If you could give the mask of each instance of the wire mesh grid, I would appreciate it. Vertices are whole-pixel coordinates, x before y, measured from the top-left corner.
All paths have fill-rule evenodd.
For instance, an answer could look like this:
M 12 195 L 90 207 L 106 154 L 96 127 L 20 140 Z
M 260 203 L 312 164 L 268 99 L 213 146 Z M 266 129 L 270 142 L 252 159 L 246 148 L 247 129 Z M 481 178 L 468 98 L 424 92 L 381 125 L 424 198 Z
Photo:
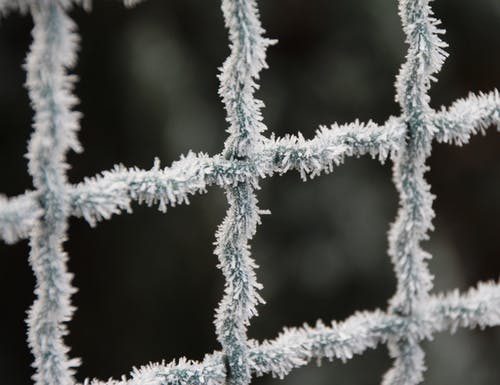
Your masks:
M 31 13 L 34 21 L 33 41 L 26 63 L 28 91 L 35 113 L 33 134 L 29 142 L 29 171 L 36 189 L 12 198 L 0 197 L 0 237 L 8 243 L 29 237 L 31 249 L 29 260 L 36 277 L 36 299 L 28 314 L 28 342 L 35 359 L 33 380 L 38 384 L 73 384 L 79 360 L 69 358 L 69 350 L 63 340 L 74 309 L 71 304 L 72 284 L 63 245 L 69 216 L 84 217 L 93 227 L 99 221 L 131 209 L 131 202 L 157 204 L 162 212 L 169 206 L 187 203 L 189 195 L 205 193 L 209 186 L 216 185 L 225 189 L 229 207 L 217 234 L 216 254 L 226 281 L 224 296 L 216 312 L 216 333 L 222 349 L 206 356 L 201 363 L 184 359 L 141 367 L 119 380 L 84 380 L 88 384 L 249 384 L 253 376 L 268 374 L 282 379 L 293 369 L 322 358 L 346 360 L 382 343 L 387 344 L 394 363 L 383 379 L 383 384 L 416 384 L 422 382 L 425 365 L 420 342 L 443 330 L 500 325 L 500 284 L 493 282 L 480 283 L 465 293 L 431 294 L 432 278 L 425 261 L 431 257 L 420 245 L 432 228 L 434 198 L 424 176 L 433 140 L 460 145 L 492 125 L 500 126 L 500 96 L 496 90 L 486 94 L 471 95 L 437 111 L 430 108 L 428 92 L 446 57 L 438 20 L 434 17 L 428 0 L 399 0 L 399 11 L 409 50 L 396 81 L 396 99 L 403 111 L 399 117 L 391 117 L 382 125 L 359 122 L 320 128 L 313 139 L 305 140 L 302 135 L 279 137 L 262 135 L 266 129 L 260 111 L 264 104 L 254 97 L 260 70 L 266 67 L 266 48 L 276 42 L 264 37 L 255 0 L 222 0 L 222 8 L 229 33 L 231 53 L 221 69 L 219 92 L 227 111 L 228 133 L 223 152 L 214 156 L 189 153 L 168 167 L 161 168 L 158 159 L 151 170 L 129 169 L 120 166 L 75 185 L 67 183 L 65 156 L 68 150 L 80 151 L 81 147 L 76 137 L 80 115 L 72 109 L 77 101 L 72 92 L 74 77 L 67 72 L 74 65 L 79 41 L 75 25 L 67 13 L 75 4 L 88 8 L 91 2 L 82 0 L 2 0 L 0 10 L 4 14 L 13 10 Z M 260 342 L 247 339 L 246 331 L 261 299 L 249 245 L 264 211 L 258 208 L 255 192 L 260 179 L 297 169 L 303 180 L 333 171 L 347 157 L 368 154 L 382 161 L 390 157 L 393 163 L 393 181 L 399 193 L 399 212 L 389 234 L 389 252 L 397 279 L 397 289 L 386 310 L 358 312 L 343 321 L 286 329 L 274 340 Z M 128 0 L 125 5 L 132 6 L 139 2 Z

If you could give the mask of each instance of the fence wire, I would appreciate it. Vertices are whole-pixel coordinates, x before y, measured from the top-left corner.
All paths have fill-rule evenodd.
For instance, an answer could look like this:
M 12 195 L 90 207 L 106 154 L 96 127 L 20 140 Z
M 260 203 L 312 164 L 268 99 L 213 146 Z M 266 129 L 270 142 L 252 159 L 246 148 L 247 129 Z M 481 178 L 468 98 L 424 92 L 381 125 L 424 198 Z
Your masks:
M 215 324 L 221 350 L 207 355 L 200 363 L 183 359 L 140 367 L 118 380 L 86 379 L 84 383 L 90 385 L 151 385 L 155 384 L 186 385 L 249 384 L 253 376 L 271 375 L 282 379 L 293 369 L 322 358 L 347 360 L 381 343 L 387 344 L 394 363 L 383 379 L 384 385 L 412 385 L 422 382 L 425 369 L 424 353 L 419 344 L 439 331 L 500 325 L 500 283 L 494 282 L 480 283 L 465 293 L 431 294 L 433 280 L 426 264 L 431 255 L 420 246 L 432 228 L 434 198 L 425 179 L 426 165 L 434 140 L 463 146 L 474 135 L 493 125 L 500 129 L 500 97 L 498 91 L 469 96 L 439 110 L 430 108 L 428 92 L 447 55 L 438 19 L 434 17 L 428 0 L 399 0 L 399 12 L 409 49 L 396 80 L 396 98 L 402 114 L 378 125 L 370 121 L 320 127 L 313 139 L 304 139 L 302 135 L 281 137 L 267 136 L 261 113 L 263 103 L 254 97 L 260 70 L 266 67 L 266 48 L 276 41 L 264 37 L 255 0 L 221 0 L 231 51 L 221 70 L 219 92 L 227 111 L 228 133 L 223 152 L 214 156 L 189 153 L 168 167 L 161 168 L 158 158 L 150 170 L 118 166 L 73 186 L 67 182 L 65 157 L 68 150 L 81 151 L 77 136 L 80 115 L 73 108 L 77 100 L 72 91 L 74 79 L 68 72 L 76 62 L 79 37 L 68 11 L 75 5 L 91 9 L 89 0 L 0 0 L 0 12 L 4 15 L 11 11 L 29 12 L 34 19 L 33 40 L 25 66 L 30 99 L 35 113 L 32 136 L 29 142 L 29 170 L 35 189 L 13 198 L 0 197 L 0 237 L 9 244 L 29 237 L 31 249 L 29 260 L 36 277 L 36 299 L 28 314 L 28 342 L 34 357 L 34 382 L 39 385 L 68 385 L 77 383 L 73 376 L 80 360 L 69 357 L 69 348 L 63 340 L 74 309 L 71 304 L 72 284 L 63 245 L 69 216 L 83 217 L 91 226 L 124 211 L 130 212 L 132 201 L 157 206 L 163 212 L 169 207 L 189 202 L 189 196 L 206 192 L 212 184 L 224 188 L 229 206 L 226 216 L 217 232 L 216 252 L 225 281 L 225 293 L 216 311 Z M 261 342 L 247 339 L 246 330 L 262 299 L 249 244 L 256 231 L 260 213 L 255 192 L 261 179 L 297 169 L 303 181 L 331 171 L 348 157 L 366 154 L 383 162 L 390 157 L 393 163 L 393 181 L 399 193 L 399 212 L 389 234 L 389 252 L 397 279 L 397 289 L 386 310 L 358 312 L 341 322 L 285 329 L 273 340 Z M 140 0 L 123 0 L 126 6 L 136 5 Z

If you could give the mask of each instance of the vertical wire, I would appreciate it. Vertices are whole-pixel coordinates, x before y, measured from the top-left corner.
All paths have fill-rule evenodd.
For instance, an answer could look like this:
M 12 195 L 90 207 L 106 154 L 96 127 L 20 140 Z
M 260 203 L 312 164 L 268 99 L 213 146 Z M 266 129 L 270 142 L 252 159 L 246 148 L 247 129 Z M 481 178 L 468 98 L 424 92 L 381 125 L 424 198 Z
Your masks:
M 419 319 L 418 306 L 427 300 L 432 286 L 432 278 L 425 261 L 432 256 L 421 248 L 421 242 L 428 239 L 428 232 L 433 229 L 432 222 L 434 215 L 432 207 L 433 196 L 423 174 L 429 169 L 425 162 L 431 151 L 431 144 L 435 131 L 431 122 L 432 110 L 429 104 L 428 92 L 434 73 L 438 72 L 444 61 L 446 54 L 443 49 L 446 45 L 437 36 L 444 31 L 437 29 L 439 22 L 435 19 L 429 5 L 429 0 L 399 0 L 399 12 L 409 48 L 406 61 L 402 66 L 396 81 L 396 100 L 401 106 L 403 117 L 407 125 L 406 142 L 395 157 L 393 169 L 393 180 L 399 193 L 400 206 L 397 218 L 389 233 L 389 253 L 392 259 L 398 282 L 396 294 L 391 301 L 390 311 L 406 318 L 403 338 L 389 341 L 389 350 L 395 361 L 393 368 L 385 375 L 383 383 L 387 385 L 412 385 L 422 381 L 425 369 L 424 354 L 418 342 L 422 337 L 431 334 Z
M 256 176 L 226 188 L 226 194 L 229 205 L 225 218 L 218 230 L 215 253 L 219 259 L 219 265 L 225 277 L 225 294 L 216 312 L 215 324 L 218 339 L 224 351 L 228 373 L 228 384 L 239 385 L 249 384 L 251 378 L 246 331 L 251 317 L 257 314 L 256 305 L 263 300 L 256 291 L 262 287 L 257 282 L 254 270 L 256 265 L 250 254 L 249 241 L 255 233 L 260 214 L 254 189 L 258 188 Z M 266 128 L 262 121 L 260 110 L 264 103 L 254 97 L 254 91 L 258 87 L 254 80 L 258 78 L 260 70 L 265 67 L 265 51 L 271 41 L 262 37 L 264 31 L 261 26 L 255 0 L 222 0 L 222 7 L 226 26 L 229 31 L 231 53 L 223 65 L 219 78 L 221 83 L 219 91 L 226 109 L 229 135 L 225 142 L 224 155 L 227 159 L 247 159 L 257 152 L 262 142 L 262 133 Z
M 79 152 L 80 148 L 76 135 L 79 114 L 71 110 L 77 100 L 72 94 L 74 78 L 66 73 L 66 69 L 75 64 L 78 41 L 73 21 L 69 17 L 58 0 L 39 0 L 31 3 L 30 9 L 34 20 L 33 39 L 26 62 L 27 80 L 26 84 L 35 113 L 33 125 L 34 129 L 28 147 L 29 171 L 33 178 L 33 183 L 39 194 L 43 215 L 33 229 L 30 238 L 31 250 L 29 260 L 36 278 L 35 300 L 28 313 L 28 341 L 34 357 L 33 367 L 37 370 L 32 379 L 39 385 L 73 385 L 74 368 L 79 365 L 79 360 L 68 358 L 69 348 L 64 344 L 63 337 L 68 333 L 65 323 L 70 320 L 74 310 L 70 297 L 77 290 L 71 286 L 72 275 L 66 268 L 67 256 L 63 249 L 63 243 L 66 239 L 67 221 L 69 210 L 67 187 L 65 155 L 70 148 Z

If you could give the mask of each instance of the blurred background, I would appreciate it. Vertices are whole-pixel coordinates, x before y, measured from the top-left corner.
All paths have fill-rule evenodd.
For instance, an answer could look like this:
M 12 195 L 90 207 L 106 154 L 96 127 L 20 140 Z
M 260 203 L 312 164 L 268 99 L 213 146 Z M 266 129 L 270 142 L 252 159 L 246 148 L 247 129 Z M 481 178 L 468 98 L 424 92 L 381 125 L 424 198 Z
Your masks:
M 82 155 L 69 154 L 69 179 L 75 183 L 119 163 L 149 169 L 157 155 L 165 166 L 190 150 L 215 154 L 222 150 L 226 127 L 224 109 L 218 97 L 218 69 L 229 52 L 218 0 L 148 0 L 134 10 L 125 10 L 118 1 L 95 0 L 93 12 L 72 11 L 82 36 L 76 91 L 84 117 L 79 137 L 86 151 Z M 152 208 L 134 205 L 134 215 L 123 214 L 92 229 L 83 220 L 72 218 L 66 248 L 78 293 L 72 298 L 78 309 L 69 325 L 71 333 L 66 339 L 73 357 L 83 357 L 77 379 L 118 377 L 137 365 L 184 356 L 199 360 L 207 352 L 219 349 L 213 326 L 214 311 L 223 293 L 223 279 L 213 252 L 214 233 L 227 208 L 223 190 L 211 187 L 206 195 L 192 197 L 190 205 L 172 208 L 165 215 Z M 365 157 L 349 160 L 333 172 L 303 184 L 296 172 L 262 181 L 258 195 L 261 208 L 271 210 L 272 216 L 265 216 L 252 245 L 265 300 L 247 333 L 258 340 L 275 337 L 283 327 L 345 318 L 357 310 L 385 308 L 396 283 L 387 253 L 386 233 L 397 212 L 397 194 L 391 182 L 391 166 Z M 269 69 L 262 73 L 258 95 L 267 105 L 263 112 L 269 132 L 280 135 L 299 132 L 311 138 L 319 124 L 372 119 L 380 123 L 400 111 L 395 103 L 393 82 L 406 51 L 394 0 L 327 1 L 275 0 L 259 2 L 263 24 L 269 37 L 280 39 L 268 52 Z M 497 279 L 500 271 L 500 134 L 491 128 L 485 136 L 475 136 L 465 148 L 436 144 L 429 162 L 431 169 L 427 176 L 436 197 L 434 231 L 425 246 L 435 257 L 430 261 L 436 292 L 475 285 L 479 280 Z M 500 3 L 496 0 L 440 0 L 433 3 L 437 16 L 443 20 L 450 55 L 431 92 L 433 108 L 448 104 L 470 92 L 487 91 L 500 86 Z M 12 197 L 32 187 L 24 156 L 32 118 L 22 67 L 30 41 L 31 18 L 12 14 L 0 22 L 0 160 L 0 191 Z M 25 341 L 25 313 L 33 301 L 34 278 L 27 261 L 28 241 L 11 246 L 0 243 L 0 377 L 3 385 L 31 385 L 31 356 Z M 428 369 L 425 384 L 500 384 L 500 329 L 437 334 L 433 342 L 424 342 Z M 391 364 L 385 345 L 344 363 L 337 362 L 297 369 L 282 382 L 269 376 L 254 380 L 253 384 L 377 384 Z

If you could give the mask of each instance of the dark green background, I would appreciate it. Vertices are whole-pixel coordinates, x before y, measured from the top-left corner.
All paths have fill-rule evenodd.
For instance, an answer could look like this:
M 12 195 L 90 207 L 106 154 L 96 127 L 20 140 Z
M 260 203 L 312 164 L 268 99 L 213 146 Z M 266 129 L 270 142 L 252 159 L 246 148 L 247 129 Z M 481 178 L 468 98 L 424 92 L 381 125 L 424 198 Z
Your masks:
M 82 37 L 76 92 L 81 100 L 78 109 L 84 113 L 80 138 L 86 152 L 69 155 L 72 183 L 119 164 L 150 168 L 156 155 L 167 165 L 189 150 L 216 153 L 222 150 L 226 126 L 223 107 L 217 95 L 217 70 L 229 52 L 218 0 L 149 0 L 134 10 L 126 10 L 116 1 L 97 1 L 91 14 L 74 11 Z M 214 333 L 213 316 L 224 287 L 213 251 L 214 233 L 227 208 L 222 190 L 212 187 L 206 195 L 192 197 L 192 205 L 172 208 L 164 215 L 152 208 L 134 206 L 134 215 L 123 214 L 92 229 L 82 220 L 72 218 L 66 247 L 79 292 L 73 297 L 77 309 L 67 340 L 73 355 L 84 359 L 77 378 L 119 376 L 135 365 L 183 356 L 200 360 L 204 353 L 219 349 Z M 266 302 L 249 329 L 250 338 L 273 338 L 283 327 L 345 318 L 357 310 L 384 308 L 396 287 L 387 252 L 386 234 L 397 210 L 397 195 L 391 181 L 391 166 L 366 158 L 349 160 L 332 173 L 303 184 L 296 173 L 261 181 L 260 206 L 274 214 L 265 216 L 252 245 Z M 270 37 L 280 39 L 268 52 L 269 69 L 263 72 L 258 96 L 265 101 L 264 117 L 270 131 L 280 135 L 299 132 L 311 138 L 319 124 L 372 119 L 380 123 L 400 111 L 394 100 L 393 81 L 406 52 L 395 0 L 261 0 L 262 21 Z M 430 263 L 437 291 L 468 287 L 480 280 L 498 279 L 500 268 L 500 134 L 490 128 L 486 136 L 477 136 L 464 148 L 435 144 L 427 176 L 437 197 L 435 229 L 425 246 L 435 257 Z M 431 92 L 433 108 L 448 104 L 471 91 L 488 91 L 500 86 L 500 3 L 496 0 L 439 0 L 434 3 L 436 14 L 443 20 L 450 56 Z M 23 84 L 26 77 L 21 68 L 30 40 L 31 19 L 12 14 L 0 24 L 0 191 L 12 197 L 31 187 L 25 155 L 32 114 Z M 33 301 L 33 275 L 27 262 L 28 241 L 9 246 L 0 243 L 0 376 L 2 385 L 30 384 L 31 357 L 25 342 L 25 312 Z M 426 384 L 500 384 L 500 329 L 461 331 L 451 338 L 447 332 L 424 344 L 427 358 Z M 282 384 L 376 384 L 391 364 L 385 345 L 343 364 L 337 362 L 295 370 Z M 253 383 L 276 385 L 279 381 L 266 377 Z

